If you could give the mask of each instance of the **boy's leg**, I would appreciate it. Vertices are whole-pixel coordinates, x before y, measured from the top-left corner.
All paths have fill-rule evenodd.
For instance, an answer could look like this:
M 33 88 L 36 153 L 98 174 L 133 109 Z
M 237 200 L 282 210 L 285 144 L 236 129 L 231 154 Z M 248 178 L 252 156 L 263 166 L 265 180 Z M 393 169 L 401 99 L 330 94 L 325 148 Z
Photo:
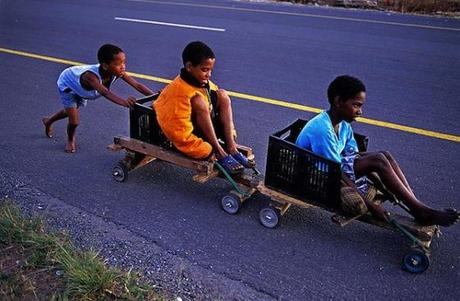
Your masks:
M 391 165 L 394 171 L 400 180 L 413 196 L 415 197 L 415 195 L 406 178 L 399 166 L 399 165 L 390 152 L 386 151 L 380 151 L 382 152 L 378 152 L 385 156 L 388 161 Z M 377 153 L 360 153 L 360 156 L 365 157 L 363 156 L 370 155 L 374 155 Z
M 221 159 L 226 157 L 228 155 L 219 143 L 217 137 L 215 133 L 210 114 L 209 108 L 207 104 L 207 101 L 200 96 L 196 95 L 191 99 L 193 123 L 204 136 L 204 140 L 210 143 L 215 153 L 217 159 Z
M 218 113 L 219 121 L 224 137 L 227 150 L 240 164 L 246 168 L 251 168 L 255 166 L 255 162 L 249 161 L 243 154 L 239 152 L 235 138 L 235 135 L 232 109 L 231 104 L 231 100 L 226 91 L 221 89 L 217 90 L 217 98 L 216 109 Z
M 68 116 L 65 109 L 62 109 L 51 116 L 42 118 L 42 121 L 45 127 L 45 133 L 48 138 L 52 138 L 53 137 L 53 133 L 52 124 L 56 121 L 66 118 Z
M 354 169 L 357 175 L 366 175 L 373 172 L 377 173 L 377 174 L 386 188 L 405 204 L 410 210 L 412 214 L 419 223 L 430 225 L 434 224 L 444 226 L 449 226 L 457 222 L 460 217 L 459 213 L 453 210 L 449 210 L 441 211 L 432 209 L 417 199 L 412 192 L 401 180 L 395 171 L 392 165 L 384 154 L 380 153 L 376 153 L 356 158 L 354 164 Z
M 388 151 L 382 151 L 382 152 L 388 160 L 393 168 L 393 169 L 403 183 L 410 192 L 415 196 L 412 189 L 409 184 L 398 163 Z
M 65 111 L 69 119 L 67 128 L 68 140 L 65 149 L 66 152 L 70 153 L 74 153 L 76 150 L 76 140 L 75 135 L 76 129 L 79 123 L 79 116 L 78 109 L 76 108 L 66 108 Z
M 238 152 L 237 146 L 234 135 L 234 129 L 233 116 L 231 104 L 231 100 L 226 91 L 220 88 L 217 92 L 217 107 L 215 108 L 219 114 L 219 121 L 221 124 L 228 153 L 229 152 L 232 156 Z

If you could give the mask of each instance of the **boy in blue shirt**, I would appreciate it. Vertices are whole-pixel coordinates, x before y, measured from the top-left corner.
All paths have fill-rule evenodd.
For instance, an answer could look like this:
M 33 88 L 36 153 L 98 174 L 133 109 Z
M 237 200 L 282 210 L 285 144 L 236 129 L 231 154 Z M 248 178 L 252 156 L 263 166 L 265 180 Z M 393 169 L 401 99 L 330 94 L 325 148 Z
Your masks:
M 350 123 L 363 114 L 362 110 L 366 97 L 364 85 L 359 79 L 345 75 L 337 77 L 329 86 L 327 92 L 330 105 L 330 110 L 322 112 L 309 121 L 302 130 L 297 139 L 296 144 L 322 156 L 341 164 L 343 175 L 343 179 L 347 186 L 353 189 L 361 195 L 369 211 L 379 218 L 386 219 L 384 208 L 363 197 L 367 191 L 367 175 L 377 185 L 382 185 L 404 203 L 410 210 L 417 222 L 423 225 L 430 225 L 451 226 L 460 219 L 460 213 L 453 209 L 447 209 L 443 211 L 432 209 L 417 199 L 395 159 L 388 151 L 358 153 L 358 149 Z
M 102 96 L 115 103 L 121 106 L 128 107 L 132 106 L 137 100 L 131 96 L 125 100 L 110 91 L 111 86 L 119 77 L 127 83 L 141 93 L 147 96 L 155 93 L 144 85 L 138 82 L 126 73 L 126 56 L 122 49 L 114 45 L 106 44 L 99 48 L 97 55 L 99 63 L 94 65 L 75 66 L 65 69 L 60 75 L 57 82 L 61 103 L 65 108 L 48 117 L 44 117 L 42 121 L 45 127 L 45 133 L 47 137 L 51 138 L 53 134 L 52 125 L 54 122 L 69 117 L 67 129 L 68 138 L 65 151 L 69 153 L 74 153 L 76 149 L 75 131 L 79 123 L 79 116 L 78 109 L 86 105 L 87 99 L 95 99 Z

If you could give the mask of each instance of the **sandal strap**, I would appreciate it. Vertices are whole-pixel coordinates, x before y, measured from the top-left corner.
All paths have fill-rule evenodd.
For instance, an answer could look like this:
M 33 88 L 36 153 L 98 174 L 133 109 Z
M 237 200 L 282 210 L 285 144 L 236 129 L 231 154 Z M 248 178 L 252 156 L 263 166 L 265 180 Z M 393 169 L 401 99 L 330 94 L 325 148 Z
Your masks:
M 244 166 L 233 157 L 234 156 L 229 155 L 224 158 L 218 160 L 218 162 L 226 171 L 231 173 L 233 172 L 237 172 L 243 169 Z

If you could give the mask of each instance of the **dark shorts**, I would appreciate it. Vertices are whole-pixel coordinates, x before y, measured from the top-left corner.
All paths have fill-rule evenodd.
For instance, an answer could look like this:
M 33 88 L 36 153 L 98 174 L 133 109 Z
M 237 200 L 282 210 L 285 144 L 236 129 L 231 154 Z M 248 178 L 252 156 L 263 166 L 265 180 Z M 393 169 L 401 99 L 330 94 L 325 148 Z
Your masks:
M 86 106 L 87 102 L 87 100 L 82 98 L 76 94 L 70 89 L 66 88 L 64 91 L 58 90 L 60 97 L 61 102 L 65 109 L 74 108 L 78 108 Z

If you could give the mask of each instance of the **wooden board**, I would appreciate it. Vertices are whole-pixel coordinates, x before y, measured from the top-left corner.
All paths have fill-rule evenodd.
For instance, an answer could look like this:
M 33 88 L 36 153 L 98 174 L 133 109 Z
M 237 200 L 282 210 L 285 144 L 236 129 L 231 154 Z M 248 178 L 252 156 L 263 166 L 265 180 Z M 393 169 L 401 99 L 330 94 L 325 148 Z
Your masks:
M 129 160 L 129 162 L 128 161 L 130 171 L 140 168 L 144 166 L 157 159 L 157 158 L 147 155 L 146 155 L 140 160 Z M 132 163 L 129 163 L 130 161 Z
M 116 152 L 121 150 L 124 148 L 119 145 L 113 143 L 109 145 L 108 144 L 107 148 L 112 151 Z
M 214 178 L 219 176 L 219 172 L 216 170 L 211 171 L 213 172 L 207 173 L 199 173 L 193 176 L 193 180 L 196 182 L 200 183 L 204 183 Z
M 121 136 L 114 137 L 114 143 L 108 146 L 109 149 L 116 151 L 123 149 L 136 153 L 146 155 L 146 160 L 139 163 L 134 164 L 133 168 L 138 168 L 148 163 L 155 158 L 183 167 L 194 170 L 198 173 L 193 176 L 193 180 L 199 183 L 204 183 L 216 177 L 223 177 L 223 175 L 215 168 L 213 159 L 205 160 L 197 160 L 187 157 L 179 152 L 141 141 L 133 138 Z M 231 176 L 238 183 L 249 188 L 256 188 L 262 180 L 256 177 L 251 170 L 245 169 L 246 170 L 242 173 Z M 237 147 L 239 151 L 250 158 L 254 158 L 251 148 L 240 145 L 239 144 Z
M 266 187 L 263 183 L 261 183 L 257 186 L 257 190 L 261 193 L 271 198 L 276 201 L 285 204 L 283 203 L 288 203 L 296 205 L 305 208 L 317 207 L 315 206 L 307 203 L 298 199 L 294 198 Z
M 172 151 L 156 145 L 151 144 L 135 139 L 127 137 L 122 136 L 118 136 L 114 138 L 114 144 L 132 151 L 136 152 L 156 158 L 164 161 L 173 163 L 179 166 L 194 170 L 198 172 L 203 173 L 209 174 L 214 170 L 213 162 L 209 161 L 199 160 L 195 160 L 185 156 L 177 152 Z
M 397 214 L 391 214 L 392 217 L 402 226 L 420 240 L 429 244 L 433 237 L 439 233 L 439 228 L 436 226 L 422 226 L 416 223 L 413 218 Z M 305 208 L 317 207 L 333 212 L 333 210 L 328 210 L 327 208 L 318 206 L 315 204 L 310 204 L 295 198 L 273 190 L 261 184 L 257 188 L 259 192 L 281 203 L 286 204 L 286 203 L 296 205 Z M 348 225 L 351 221 L 356 220 L 392 230 L 396 230 L 394 226 L 369 214 L 347 218 L 337 214 L 332 217 L 334 222 L 342 226 Z
M 391 217 L 403 227 L 419 239 L 423 241 L 430 241 L 435 235 L 439 234 L 439 226 L 422 226 L 415 222 L 414 218 L 392 213 Z M 386 222 L 376 218 L 370 215 L 365 215 L 361 217 L 360 216 L 359 220 L 365 222 L 376 225 L 381 227 L 390 229 L 394 230 L 395 228 L 394 226 Z

